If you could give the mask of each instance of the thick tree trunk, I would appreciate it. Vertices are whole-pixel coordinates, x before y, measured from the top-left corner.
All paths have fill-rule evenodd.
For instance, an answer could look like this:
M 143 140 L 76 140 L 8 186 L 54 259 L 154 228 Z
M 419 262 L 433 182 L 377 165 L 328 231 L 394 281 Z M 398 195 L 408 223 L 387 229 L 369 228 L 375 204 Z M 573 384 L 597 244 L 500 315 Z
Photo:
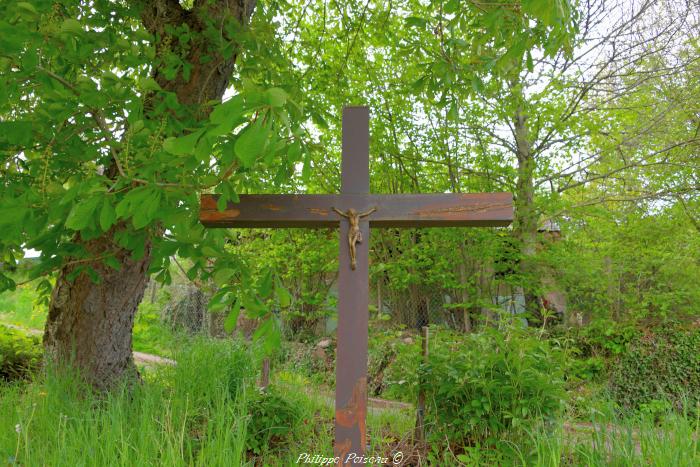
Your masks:
M 534 179 L 535 161 L 531 150 L 527 125 L 527 116 L 518 108 L 514 118 L 514 125 L 518 164 L 518 176 L 515 197 L 515 206 L 514 233 L 519 243 L 521 256 L 520 271 L 523 277 L 523 289 L 526 309 L 530 316 L 536 320 L 539 313 L 539 302 L 537 294 L 537 280 L 536 267 L 534 259 L 537 245 L 537 213 L 534 202 Z
M 98 238 L 87 241 L 77 241 L 88 251 L 98 258 L 113 251 L 120 267 L 116 270 L 97 261 L 90 263 L 70 263 L 60 270 L 52 296 L 45 330 L 44 343 L 47 356 L 61 362 L 71 362 L 92 385 L 99 389 L 108 389 L 121 379 L 138 374 L 132 359 L 132 333 L 135 314 L 144 294 L 148 279 L 147 271 L 150 263 L 150 240 L 146 240 L 145 255 L 135 260 L 129 251 L 116 245 L 113 230 Z M 162 88 L 175 93 L 180 103 L 191 107 L 192 114 L 202 118 L 210 112 L 209 102 L 220 100 L 228 84 L 236 59 L 235 53 L 225 57 L 218 52 L 221 42 L 212 43 L 205 29 L 215 27 L 223 31 L 226 22 L 233 20 L 240 24 L 247 24 L 256 4 L 255 0 L 213 1 L 195 0 L 192 8 L 186 11 L 177 0 L 158 0 L 151 2 L 143 2 L 142 23 L 157 39 L 156 48 L 179 52 L 183 60 L 192 65 L 188 80 L 180 73 L 173 80 L 167 80 L 156 62 L 152 75 Z M 184 24 L 192 33 L 189 42 L 180 44 L 177 36 L 170 34 Z M 100 280 L 95 284 L 86 272 L 77 273 L 77 268 L 90 266 Z M 118 177 L 115 162 L 106 172 L 107 176 Z M 143 106 L 147 109 L 153 108 L 147 103 Z M 152 96 L 145 96 L 146 101 L 152 100 Z
M 137 260 L 133 259 L 130 251 L 121 248 L 113 243 L 112 234 L 82 243 L 95 258 L 114 252 L 122 268 L 116 270 L 97 261 L 92 263 L 74 264 L 64 267 L 60 272 L 53 291 L 44 336 L 44 344 L 49 357 L 60 362 L 68 362 L 79 369 L 83 377 L 97 389 L 108 389 L 125 375 L 134 376 L 138 374 L 132 358 L 132 332 L 136 310 L 143 297 L 148 280 L 146 273 L 150 258 L 150 241 L 146 246 L 144 257 Z M 80 272 L 71 282 L 70 277 L 85 267 L 91 267 L 101 280 L 96 285 L 86 272 Z

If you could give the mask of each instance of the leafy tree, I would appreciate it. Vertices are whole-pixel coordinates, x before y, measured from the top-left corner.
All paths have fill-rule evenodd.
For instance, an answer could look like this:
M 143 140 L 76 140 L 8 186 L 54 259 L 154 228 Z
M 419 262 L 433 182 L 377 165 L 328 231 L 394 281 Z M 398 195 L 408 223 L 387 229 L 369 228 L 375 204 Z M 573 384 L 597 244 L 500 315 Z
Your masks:
M 205 1 L 98 2 L 69 1 L 58 3 L 47 1 L 6 3 L 1 6 L 0 102 L 3 187 L 0 198 L 3 261 L 13 263 L 25 247 L 41 250 L 41 263 L 34 276 L 57 272 L 54 288 L 46 277 L 39 284 L 39 290 L 51 294 L 44 341 L 47 352 L 56 358 L 72 359 L 94 385 L 106 388 L 126 374 L 136 374 L 130 351 L 134 316 L 150 274 L 168 283 L 170 257 L 176 254 L 194 259 L 191 276 L 227 270 L 232 260 L 222 255 L 226 232 L 205 231 L 197 222 L 199 192 L 210 190 L 222 193 L 222 204 L 263 179 L 271 186 L 287 181 L 301 155 L 302 112 L 294 100 L 294 86 L 275 87 L 271 84 L 293 83 L 278 51 L 273 19 L 276 10 L 252 1 L 231 2 Z M 3 287 L 13 287 L 12 279 L 3 275 Z M 227 89 L 231 98 L 220 103 Z

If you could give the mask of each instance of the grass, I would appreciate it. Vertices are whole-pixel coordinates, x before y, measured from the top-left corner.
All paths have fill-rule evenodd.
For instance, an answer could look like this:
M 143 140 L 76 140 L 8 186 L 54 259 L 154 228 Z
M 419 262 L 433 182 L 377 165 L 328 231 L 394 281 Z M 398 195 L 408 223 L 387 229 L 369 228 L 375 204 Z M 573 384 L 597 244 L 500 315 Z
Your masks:
M 252 404 L 260 395 L 254 384 L 259 363 L 254 353 L 241 342 L 197 339 L 176 353 L 177 365 L 159 367 L 144 373 L 143 384 L 120 388 L 107 395 L 95 394 L 74 375 L 49 370 L 31 382 L 0 386 L 0 462 L 12 465 L 49 465 L 53 466 L 108 465 L 226 466 L 233 465 L 294 465 L 302 452 L 332 456 L 333 409 L 324 396 L 307 395 L 299 379 L 279 388 L 278 393 L 299 410 L 301 417 L 287 439 L 271 442 L 255 456 L 249 449 L 251 437 L 261 435 L 248 430 Z M 390 434 L 411 427 L 412 415 L 382 411 L 369 414 L 368 424 L 373 450 L 384 450 L 393 440 Z
M 333 394 L 319 391 L 316 384 L 327 376 L 291 363 L 272 370 L 273 385 L 279 395 L 300 414 L 299 420 L 287 421 L 273 418 L 257 432 L 251 432 L 252 420 L 262 397 L 253 384 L 260 366 L 255 352 L 240 342 L 185 338 L 161 325 L 159 311 L 160 303 L 142 303 L 134 327 L 134 350 L 174 357 L 179 364 L 144 370 L 143 384 L 117 390 L 106 396 L 92 393 L 75 375 L 48 371 L 29 383 L 0 384 L 0 465 L 175 465 L 260 465 L 279 466 L 294 465 L 302 452 L 332 457 L 333 427 Z M 452 446 L 448 440 L 435 440 L 420 457 L 426 465 L 621 466 L 700 466 L 700 417 L 669 412 L 620 417 L 608 404 L 606 395 L 598 390 L 582 394 L 565 420 L 536 424 L 524 438 L 495 440 L 488 446 Z M 368 409 L 369 453 L 388 457 L 397 446 L 416 458 L 409 439 L 416 419 L 411 410 Z M 0 295 L 0 321 L 28 328 L 43 328 L 46 310 L 34 304 L 35 291 L 28 285 Z M 293 424 L 293 428 L 261 445 L 250 440 L 276 430 L 275 424 Z
M 164 367 L 145 375 L 144 384 L 117 390 L 105 396 L 93 393 L 73 375 L 49 371 L 31 384 L 25 385 L 16 384 L 0 389 L 0 460 L 18 465 L 223 465 L 227 462 L 237 464 L 243 461 L 246 424 L 245 410 L 251 358 L 241 346 L 228 343 L 209 343 L 192 346 L 192 354 L 197 356 L 196 366 L 190 360 L 174 368 Z
M 273 388 L 302 415 L 285 439 L 271 442 L 255 455 L 249 450 L 251 438 L 262 433 L 250 433 L 251 408 L 260 395 L 254 385 L 260 363 L 253 351 L 242 342 L 196 339 L 174 355 L 179 365 L 158 367 L 143 374 L 144 382 L 129 388 L 124 387 L 105 395 L 95 394 L 73 375 L 48 371 L 31 382 L 0 386 L 0 462 L 12 465 L 125 465 L 209 466 L 248 465 L 286 466 L 295 464 L 301 452 L 331 457 L 333 415 L 332 401 L 325 395 L 308 390 L 308 378 L 286 371 L 273 374 Z M 512 465 L 559 466 L 563 465 L 620 466 L 644 465 L 661 466 L 700 466 L 698 439 L 700 419 L 671 413 L 655 418 L 648 416 L 620 418 L 611 410 L 607 412 L 595 411 L 588 424 L 571 425 L 560 421 L 534 428 L 525 439 L 499 441 L 495 446 L 456 449 L 456 456 L 445 445 L 433 444 L 427 465 Z M 414 415 L 411 411 L 371 410 L 367 418 L 371 453 L 386 457 L 413 428 Z
M 46 307 L 42 305 L 35 305 L 36 293 L 31 284 L 19 285 L 15 291 L 7 291 L 0 293 L 0 322 L 28 328 L 43 329 L 44 324 L 46 317 Z
M 611 412 L 605 413 L 597 412 L 592 416 L 590 424 L 576 427 L 566 426 L 561 420 L 553 429 L 536 431 L 531 434 L 531 452 L 518 450 L 520 465 L 533 465 L 551 467 L 566 465 L 607 466 L 637 466 L 642 465 L 664 467 L 670 466 L 689 467 L 700 465 L 700 446 L 697 441 L 700 431 L 700 414 L 693 417 L 683 414 L 668 412 L 661 420 L 645 415 L 637 415 L 621 418 Z
M 143 301 L 139 306 L 135 319 L 133 334 L 133 347 L 135 351 L 164 356 L 172 357 L 174 349 L 182 345 L 185 336 L 171 330 L 162 324 L 159 315 L 159 310 L 163 305 L 161 301 L 154 303 Z M 19 285 L 15 291 L 7 291 L 0 293 L 0 323 L 8 324 L 28 329 L 43 330 L 47 314 L 47 309 L 45 305 L 36 303 L 36 292 L 31 284 Z

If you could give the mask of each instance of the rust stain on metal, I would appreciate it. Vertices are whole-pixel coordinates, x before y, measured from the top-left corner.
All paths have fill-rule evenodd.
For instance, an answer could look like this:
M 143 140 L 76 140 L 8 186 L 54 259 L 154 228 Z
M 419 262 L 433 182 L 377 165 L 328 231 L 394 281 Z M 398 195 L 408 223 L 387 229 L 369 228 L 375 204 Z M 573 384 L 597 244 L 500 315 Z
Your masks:
M 357 426 L 360 434 L 360 446 L 364 447 L 366 444 L 366 423 L 367 401 L 367 378 L 364 376 L 359 378 L 353 388 L 352 395 L 346 406 L 344 408 L 336 410 L 336 421 L 338 425 L 348 428 Z
M 433 208 L 422 210 L 417 210 L 413 213 L 418 216 L 431 217 L 437 214 L 454 214 L 474 212 L 487 211 L 495 209 L 506 208 L 510 207 L 510 204 L 504 204 L 496 205 L 487 203 L 468 206 L 459 206 L 444 208 Z
M 281 207 L 273 204 L 267 204 L 262 206 L 265 209 L 272 211 L 281 211 L 282 209 Z
M 338 459 L 338 463 L 336 465 L 341 467 L 345 465 L 345 459 L 347 459 L 349 453 L 351 448 L 352 444 L 351 440 L 349 438 L 345 438 L 342 442 L 337 441 L 334 450 L 335 457 Z

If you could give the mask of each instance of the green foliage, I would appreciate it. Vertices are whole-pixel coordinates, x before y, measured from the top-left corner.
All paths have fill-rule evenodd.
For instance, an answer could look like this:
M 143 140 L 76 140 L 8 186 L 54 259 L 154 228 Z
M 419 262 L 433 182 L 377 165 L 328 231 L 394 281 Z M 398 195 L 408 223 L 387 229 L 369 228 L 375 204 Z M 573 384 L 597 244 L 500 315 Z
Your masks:
M 429 361 L 422 371 L 423 384 L 427 401 L 426 417 L 430 426 L 430 437 L 437 440 L 446 438 L 458 446 L 493 443 L 505 436 L 520 433 L 532 426 L 533 421 L 554 419 L 562 412 L 564 395 L 562 353 L 547 343 L 517 330 L 502 331 L 488 330 L 478 334 L 463 336 L 450 333 L 437 334 L 431 343 Z
M 687 415 L 674 413 L 660 420 L 644 414 L 640 416 L 622 418 L 611 407 L 591 414 L 586 424 L 577 426 L 560 421 L 555 426 L 541 427 L 529 430 L 528 439 L 517 446 L 507 465 L 533 465 L 547 467 L 556 467 L 562 465 L 582 465 L 600 467 L 615 465 L 634 465 L 694 467 L 700 463 L 700 441 L 697 434 L 700 429 L 700 417 L 691 417 Z
M 627 352 L 630 343 L 639 336 L 639 329 L 632 323 L 621 323 L 610 320 L 600 319 L 596 319 L 586 326 L 580 327 L 569 328 L 567 334 L 574 339 L 579 350 L 579 355 L 583 357 L 591 357 L 595 356 L 610 357 L 618 356 Z
M 270 451 L 278 451 L 289 446 L 294 436 L 299 433 L 299 429 L 303 421 L 303 414 L 298 402 L 292 400 L 281 391 L 273 386 L 266 391 L 259 391 L 249 402 L 249 410 L 250 418 L 247 426 L 248 434 L 246 440 L 248 449 L 257 455 Z
M 157 303 L 142 302 L 139 306 L 134 323 L 132 343 L 134 350 L 151 354 L 166 356 L 171 356 L 176 348 L 176 342 L 180 336 L 175 335 L 172 330 L 161 321 L 161 316 L 159 311 L 160 305 Z
M 176 368 L 164 367 L 144 373 L 144 384 L 116 389 L 108 394 L 97 394 L 83 383 L 80 377 L 63 369 L 59 372 L 52 368 L 30 384 L 0 387 L 0 454 L 3 460 L 22 465 L 76 465 L 85 464 L 112 465 L 117 462 L 127 465 L 218 465 L 243 464 L 245 460 L 246 416 L 246 393 L 252 381 L 248 372 L 242 370 L 240 361 L 251 361 L 252 356 L 236 343 L 215 343 L 200 341 L 183 350 Z
M 246 276 L 235 259 L 225 254 L 226 232 L 205 230 L 198 222 L 200 192 L 220 193 L 222 202 L 238 200 L 237 193 L 264 188 L 286 188 L 306 150 L 304 113 L 284 56 L 279 51 L 278 33 L 270 25 L 276 5 L 258 5 L 252 24 L 241 24 L 230 14 L 218 18 L 208 3 L 193 5 L 197 13 L 182 13 L 182 17 L 197 17 L 198 28 L 190 28 L 186 22 L 166 24 L 165 15 L 148 25 L 148 4 L 68 1 L 56 6 L 49 1 L 0 5 L 2 45 L 0 99 L 0 169 L 2 176 L 0 195 L 0 261 L 13 266 L 28 247 L 42 252 L 31 278 L 49 275 L 71 260 L 80 264 L 74 274 L 87 273 L 97 282 L 101 280 L 90 265 L 95 260 L 119 269 L 118 248 L 127 249 L 135 259 L 142 258 L 150 244 L 150 271 L 159 282 L 170 282 L 169 261 L 174 254 L 193 259 L 190 275 L 208 278 L 225 269 Z M 194 82 L 197 66 L 230 58 L 235 54 L 239 62 L 235 72 L 229 71 L 233 94 L 225 103 L 201 99 L 212 90 L 197 90 L 198 96 L 174 92 L 177 82 Z M 86 248 L 85 242 L 102 237 L 115 247 L 98 254 Z M 14 279 L 0 271 L 0 289 L 14 288 Z M 41 281 L 44 298 L 52 288 Z M 196 63 L 190 62 L 192 49 L 198 49 Z M 168 8 L 178 10 L 177 1 Z
M 632 323 L 621 323 L 600 318 L 594 320 L 589 324 L 582 327 L 560 327 L 549 330 L 548 337 L 566 352 L 565 369 L 566 379 L 571 383 L 578 383 L 582 381 L 593 381 L 600 382 L 607 379 L 610 365 L 618 358 L 628 352 L 630 343 L 638 337 L 639 333 L 637 326 Z
M 298 384 L 277 393 L 285 402 L 259 399 L 251 372 L 244 368 L 255 356 L 240 343 L 199 340 L 181 348 L 176 368 L 165 366 L 144 371 L 142 384 L 116 389 L 108 394 L 97 394 L 73 373 L 49 368 L 47 372 L 25 384 L 0 385 L 0 457 L 4 462 L 21 465 L 113 465 L 117 463 L 128 465 L 216 466 L 245 465 L 294 465 L 300 452 L 326 452 L 332 441 L 332 408 L 325 399 L 302 395 L 308 384 Z M 284 407 L 296 413 L 295 430 L 275 439 L 281 443 L 256 455 L 248 450 L 248 423 L 255 423 L 254 415 L 262 407 L 269 409 Z M 379 433 L 379 426 L 385 426 L 390 416 L 376 417 L 370 415 L 368 422 L 371 430 Z M 411 427 L 413 416 L 402 418 L 402 430 Z M 380 450 L 380 438 L 371 441 Z
M 250 386 L 255 375 L 256 359 L 245 342 L 238 340 L 210 340 L 203 338 L 198 338 L 187 344 L 180 347 L 174 355 L 177 365 L 160 369 L 176 390 L 185 391 L 180 395 L 195 407 L 191 411 L 197 414 L 198 409 L 203 414 L 212 406 L 217 403 L 216 397 L 225 397 L 233 401 Z
M 374 332 L 370 334 L 369 343 L 369 386 L 371 390 L 375 391 L 375 395 L 387 399 L 415 403 L 417 396 L 419 368 L 421 360 L 420 354 L 421 350 L 420 338 L 416 335 L 401 331 L 388 330 L 380 332 Z
M 43 349 L 40 338 L 35 336 L 28 336 L 21 332 L 6 327 L 0 324 L 0 381 L 12 381 L 17 379 L 30 377 L 41 365 L 43 354 Z
M 47 312 L 45 304 L 40 302 L 41 298 L 33 286 L 29 284 L 17 286 L 14 290 L 8 290 L 0 293 L 0 322 L 28 328 L 38 329 L 43 328 Z
M 675 410 L 684 410 L 697 411 L 700 403 L 700 329 L 696 327 L 689 328 L 678 324 L 668 323 L 661 326 L 645 331 L 631 344 L 628 352 L 621 356 L 612 370 L 609 387 L 613 398 L 624 409 L 640 409 L 648 411 L 657 411 L 659 402 L 668 401 Z

